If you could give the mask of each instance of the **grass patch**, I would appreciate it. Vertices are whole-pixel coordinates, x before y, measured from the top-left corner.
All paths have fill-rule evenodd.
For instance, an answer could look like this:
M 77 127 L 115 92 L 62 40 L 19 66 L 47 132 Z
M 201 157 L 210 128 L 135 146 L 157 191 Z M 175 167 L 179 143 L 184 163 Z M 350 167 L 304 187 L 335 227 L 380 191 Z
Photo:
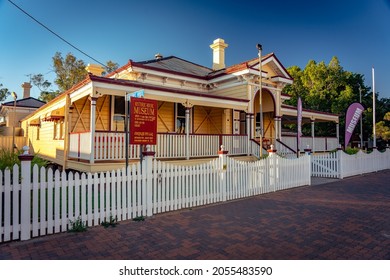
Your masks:
M 74 221 L 70 221 L 71 227 L 69 230 L 69 232 L 83 232 L 87 231 L 87 227 L 85 223 L 85 222 L 82 221 L 81 217 L 79 217 Z
M 103 228 L 107 228 L 111 226 L 112 227 L 117 227 L 115 226 L 119 224 L 117 220 L 117 217 L 113 218 L 115 217 L 110 216 L 110 217 L 109 221 L 106 221 L 106 220 L 100 224 L 103 226 L 105 227 Z
M 138 216 L 132 219 L 132 220 L 137 222 L 144 221 L 145 221 L 145 217 L 143 216 Z

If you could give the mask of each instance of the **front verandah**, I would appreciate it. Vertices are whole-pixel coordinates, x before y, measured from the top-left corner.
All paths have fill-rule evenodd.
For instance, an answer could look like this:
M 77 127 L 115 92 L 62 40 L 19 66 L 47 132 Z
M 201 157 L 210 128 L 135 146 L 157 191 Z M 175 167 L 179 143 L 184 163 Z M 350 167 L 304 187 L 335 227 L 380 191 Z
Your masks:
M 302 125 L 310 125 L 310 135 L 301 135 L 299 146 L 297 140 L 297 131 L 295 126 L 295 131 L 287 130 L 289 131 L 281 131 L 280 135 L 281 135 L 276 144 L 276 148 L 280 154 L 288 154 L 300 152 L 303 153 L 305 149 L 309 149 L 313 152 L 323 152 L 336 150 L 339 146 L 339 119 L 338 115 L 310 110 L 304 109 L 302 113 Z M 297 108 L 289 105 L 283 105 L 282 107 L 281 126 L 292 124 L 297 125 Z M 320 136 L 316 135 L 315 130 L 317 123 L 328 123 L 329 130 L 326 131 L 326 136 Z
M 156 145 L 150 147 L 156 153 L 155 157 L 159 159 L 184 159 L 208 157 L 215 157 L 223 144 L 225 150 L 228 150 L 230 155 L 245 155 L 249 153 L 248 149 L 249 137 L 240 126 L 240 122 L 245 121 L 245 113 L 231 108 L 210 107 L 203 105 L 193 105 L 189 103 L 177 103 L 159 100 L 158 105 L 158 113 L 157 124 L 158 132 Z M 79 102 L 74 107 L 71 127 L 69 135 L 69 146 L 67 154 L 68 164 L 67 168 L 71 168 L 75 161 L 84 165 L 83 169 L 93 169 L 92 165 L 114 164 L 118 166 L 125 164 L 127 151 L 129 160 L 139 160 L 142 148 L 138 145 L 129 145 L 126 152 L 126 139 L 124 129 L 124 118 L 122 106 L 118 106 L 119 102 L 124 102 L 124 98 L 117 96 L 105 96 L 94 100 L 90 98 Z M 233 115 L 238 112 L 244 118 L 232 120 Z M 83 107 L 91 109 L 82 117 Z M 233 128 L 233 123 L 241 128 L 233 130 L 236 134 L 232 134 Z M 91 120 L 96 119 L 94 124 Z M 239 134 L 242 130 L 244 133 Z

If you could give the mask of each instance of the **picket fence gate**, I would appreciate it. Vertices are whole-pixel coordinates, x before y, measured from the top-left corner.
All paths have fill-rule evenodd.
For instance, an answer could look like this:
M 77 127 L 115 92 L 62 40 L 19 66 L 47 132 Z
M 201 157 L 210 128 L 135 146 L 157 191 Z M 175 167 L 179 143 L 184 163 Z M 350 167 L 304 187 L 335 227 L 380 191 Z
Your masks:
M 375 149 L 370 154 L 359 150 L 356 154 L 350 155 L 341 150 L 330 153 L 316 154 L 311 156 L 311 176 L 318 177 L 338 178 L 342 179 L 346 177 L 385 170 L 390 168 L 390 148 L 382 152 Z
M 0 173 L 0 242 L 15 240 L 27 240 L 34 237 L 68 231 L 71 227 L 71 223 L 79 219 L 89 227 L 98 225 L 115 217 L 119 221 L 127 220 L 142 216 L 151 216 L 155 214 L 246 197 L 310 184 L 310 156 L 305 156 L 295 159 L 287 159 L 271 154 L 268 158 L 254 162 L 239 161 L 228 157 L 222 152 L 218 158 L 202 164 L 191 166 L 181 166 L 155 160 L 150 152 L 146 152 L 142 163 L 133 164 L 126 169 L 91 174 L 55 171 L 45 168 L 31 167 L 31 155 L 21 155 L 21 168 L 15 165 L 12 171 L 8 169 Z

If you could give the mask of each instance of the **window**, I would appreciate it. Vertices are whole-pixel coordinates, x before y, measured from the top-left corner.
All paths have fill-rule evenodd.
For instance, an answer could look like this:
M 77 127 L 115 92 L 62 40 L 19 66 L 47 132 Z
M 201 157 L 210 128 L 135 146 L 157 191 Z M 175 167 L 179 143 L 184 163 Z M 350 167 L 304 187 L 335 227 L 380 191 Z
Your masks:
M 240 114 L 240 134 L 247 134 L 247 126 L 246 121 L 247 123 L 246 117 L 246 113 L 243 111 L 241 111 Z
M 260 113 L 256 113 L 256 122 L 255 137 L 258 138 L 261 136 L 264 137 L 264 135 L 261 135 L 262 131 L 261 130 L 261 126 Z
M 175 109 L 176 113 L 175 115 L 176 123 L 176 132 L 179 133 L 185 133 L 186 120 L 185 115 L 186 108 L 180 103 L 176 103 Z
M 54 139 L 57 140 L 62 140 L 64 139 L 65 131 L 64 121 L 62 120 L 57 120 L 55 121 L 54 122 Z
M 124 131 L 125 125 L 125 101 L 124 97 L 119 96 L 115 96 L 114 99 L 114 104 L 113 108 L 114 112 L 113 119 L 113 125 L 112 130 L 117 131 Z

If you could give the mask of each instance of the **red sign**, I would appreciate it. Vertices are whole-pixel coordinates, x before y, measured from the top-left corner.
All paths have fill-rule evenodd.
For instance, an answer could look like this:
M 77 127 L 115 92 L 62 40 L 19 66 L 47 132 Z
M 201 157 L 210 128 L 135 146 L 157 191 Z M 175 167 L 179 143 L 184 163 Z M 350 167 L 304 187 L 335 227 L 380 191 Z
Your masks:
M 148 99 L 131 97 L 130 100 L 130 144 L 151 145 L 156 145 L 157 137 L 157 118 L 158 102 L 154 100 L 150 100 Z

